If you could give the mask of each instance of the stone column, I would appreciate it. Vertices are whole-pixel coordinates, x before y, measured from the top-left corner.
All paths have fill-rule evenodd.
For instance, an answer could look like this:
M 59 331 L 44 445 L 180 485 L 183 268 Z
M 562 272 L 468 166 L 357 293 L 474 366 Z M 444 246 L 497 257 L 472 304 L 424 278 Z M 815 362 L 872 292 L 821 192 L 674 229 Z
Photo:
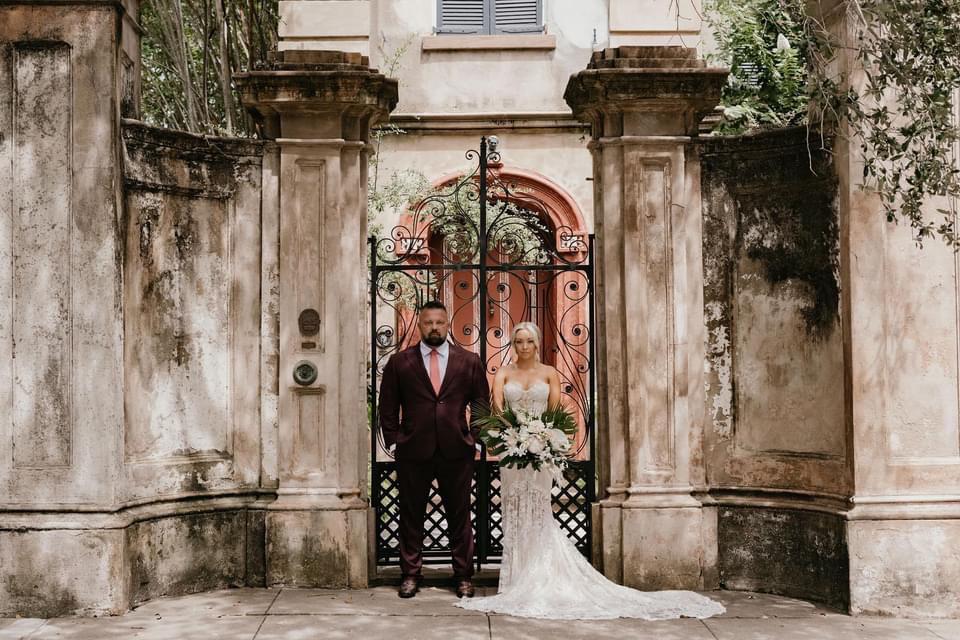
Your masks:
M 140 57 L 135 2 L 101 1 L 48 1 L 0 2 L 0 616 L 51 616 L 124 611 L 129 600 L 124 583 L 124 534 L 115 517 L 123 455 L 123 337 L 122 312 L 123 255 L 119 129 L 121 107 L 135 102 L 135 84 L 128 73 Z
M 691 494 L 704 487 L 701 447 L 704 396 L 703 375 L 704 354 L 699 163 L 693 143 L 701 118 L 717 105 L 727 70 L 706 68 L 694 50 L 677 47 L 621 47 L 595 53 L 587 68 L 570 78 L 564 97 L 578 118 L 591 124 L 593 141 L 598 289 L 597 293 L 599 398 L 598 421 L 601 480 L 599 530 L 602 541 L 602 568 L 609 578 L 642 588 L 701 588 L 705 559 L 713 554 L 704 543 L 705 522 L 700 502 Z
M 261 123 L 263 133 L 279 145 L 280 237 L 280 323 L 278 500 L 270 506 L 266 521 L 267 584 L 361 588 L 368 583 L 368 507 L 366 483 L 369 452 L 366 404 L 366 207 L 368 135 L 371 124 L 387 115 L 398 103 L 397 83 L 370 68 L 366 57 L 353 53 L 316 51 L 281 51 L 267 69 L 237 75 L 245 105 Z M 316 379 L 296 382 L 293 374 L 300 362 L 305 374 L 315 367 Z
M 846 540 L 850 575 L 850 613 L 921 617 L 960 617 L 960 395 L 960 257 L 937 238 L 926 239 L 922 249 L 916 246 L 906 223 L 888 224 L 877 192 L 862 188 L 863 164 L 857 132 L 842 122 L 835 138 L 832 160 L 837 172 L 840 231 L 840 273 L 847 428 L 854 488 L 847 514 Z M 832 0 L 816 4 L 817 17 L 839 41 L 848 44 L 832 62 L 852 90 L 864 93 L 867 84 L 857 53 L 856 34 L 845 1 Z M 947 205 L 934 199 L 924 211 L 929 221 L 941 220 L 937 208 Z

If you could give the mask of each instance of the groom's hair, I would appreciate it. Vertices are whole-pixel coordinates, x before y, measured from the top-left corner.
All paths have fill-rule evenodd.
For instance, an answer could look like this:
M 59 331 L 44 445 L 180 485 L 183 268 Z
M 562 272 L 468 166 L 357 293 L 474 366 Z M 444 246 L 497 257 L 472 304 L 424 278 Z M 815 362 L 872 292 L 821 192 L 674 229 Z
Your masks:
M 420 309 L 421 312 L 430 309 L 437 309 L 442 310 L 446 312 L 447 310 L 444 304 L 437 300 L 429 300 L 422 305 Z

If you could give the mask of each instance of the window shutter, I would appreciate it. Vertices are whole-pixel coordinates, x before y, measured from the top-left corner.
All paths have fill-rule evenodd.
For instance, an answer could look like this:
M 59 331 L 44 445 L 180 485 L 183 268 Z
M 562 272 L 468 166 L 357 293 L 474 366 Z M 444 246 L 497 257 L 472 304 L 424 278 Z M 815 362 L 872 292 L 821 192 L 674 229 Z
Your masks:
M 494 6 L 494 33 L 523 33 L 542 32 L 541 0 L 493 0 Z
M 486 0 L 438 0 L 438 33 L 477 34 L 486 32 Z

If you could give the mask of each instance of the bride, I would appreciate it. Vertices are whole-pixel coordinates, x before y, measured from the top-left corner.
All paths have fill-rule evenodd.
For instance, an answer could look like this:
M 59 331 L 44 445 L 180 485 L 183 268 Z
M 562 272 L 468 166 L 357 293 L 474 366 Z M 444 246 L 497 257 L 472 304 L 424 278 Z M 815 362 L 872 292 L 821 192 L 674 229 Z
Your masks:
M 459 601 L 456 605 L 465 609 L 536 618 L 559 619 L 609 619 L 621 617 L 655 620 L 685 617 L 704 618 L 723 613 L 724 607 L 710 599 L 690 591 L 643 592 L 615 584 L 596 571 L 554 521 L 551 503 L 552 474 L 545 470 L 537 471 L 530 467 L 519 469 L 501 467 L 501 504 L 504 532 L 504 544 L 498 593 L 492 596 Z M 492 399 L 494 411 L 508 407 L 536 414 L 559 405 L 561 396 L 559 373 L 554 367 L 541 363 L 539 356 L 540 332 L 536 324 L 525 322 L 515 325 L 512 335 L 515 362 L 500 369 L 493 382 Z

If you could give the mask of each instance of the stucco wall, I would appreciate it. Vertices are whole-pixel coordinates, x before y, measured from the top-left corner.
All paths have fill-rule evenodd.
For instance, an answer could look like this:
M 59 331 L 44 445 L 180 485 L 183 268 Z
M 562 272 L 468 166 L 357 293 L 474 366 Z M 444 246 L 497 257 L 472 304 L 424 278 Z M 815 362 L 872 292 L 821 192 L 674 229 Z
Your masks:
M 135 499 L 256 486 L 260 476 L 259 374 L 260 328 L 260 204 L 262 144 L 254 142 L 210 139 L 128 123 L 123 127 L 126 219 L 124 276 L 125 396 L 126 414 L 124 436 L 125 499 Z
M 333 49 L 368 54 L 374 66 L 383 66 L 384 52 L 389 56 L 400 47 L 406 47 L 402 70 L 395 74 L 404 86 L 398 112 L 441 113 L 455 111 L 516 111 L 524 108 L 542 111 L 568 111 L 561 95 L 568 76 L 582 69 L 592 49 L 629 45 L 676 45 L 700 47 L 703 9 L 701 0 L 665 2 L 658 0 L 540 0 L 543 33 L 498 36 L 480 45 L 481 35 L 434 34 L 438 26 L 437 0 L 280 0 L 279 49 Z
M 476 112 L 499 113 L 524 112 L 569 112 L 561 95 L 569 76 L 585 66 L 593 46 L 593 30 L 597 29 L 598 42 L 603 43 L 607 38 L 607 4 L 601 0 L 563 0 L 546 2 L 544 17 L 548 33 L 556 37 L 554 49 L 434 50 L 424 50 L 422 39 L 431 37 L 436 23 L 436 4 L 430 0 L 400 0 L 395 2 L 378 2 L 376 10 L 375 46 L 371 46 L 371 64 L 384 67 L 384 52 L 390 58 L 399 47 L 406 46 L 396 74 L 402 85 L 397 113 L 463 113 Z M 457 36 L 435 36 L 440 39 Z
M 707 335 L 706 382 L 706 419 L 703 446 L 709 504 L 717 504 L 718 580 L 726 588 L 759 590 L 824 601 L 843 609 L 849 601 L 845 511 L 846 497 L 852 489 L 844 393 L 844 360 L 839 281 L 839 227 L 834 169 L 801 128 L 745 136 L 712 138 L 702 143 L 704 234 L 704 311 Z
M 115 62 L 117 19 L 113 8 L 92 6 L 77 11 L 70 24 L 56 20 L 58 7 L 20 8 L 0 6 L 0 389 L 0 505 L 7 507 L 108 504 L 113 500 L 118 474 L 119 425 L 121 421 L 120 240 L 113 116 L 116 100 L 109 81 Z
M 743 137 L 712 139 L 702 146 L 704 206 L 704 305 L 708 336 L 707 381 L 707 425 L 704 441 L 707 476 L 710 488 L 739 487 L 809 491 L 838 495 L 850 489 L 844 421 L 843 361 L 838 279 L 839 231 L 832 169 L 820 156 L 809 157 L 804 130 L 798 129 Z

